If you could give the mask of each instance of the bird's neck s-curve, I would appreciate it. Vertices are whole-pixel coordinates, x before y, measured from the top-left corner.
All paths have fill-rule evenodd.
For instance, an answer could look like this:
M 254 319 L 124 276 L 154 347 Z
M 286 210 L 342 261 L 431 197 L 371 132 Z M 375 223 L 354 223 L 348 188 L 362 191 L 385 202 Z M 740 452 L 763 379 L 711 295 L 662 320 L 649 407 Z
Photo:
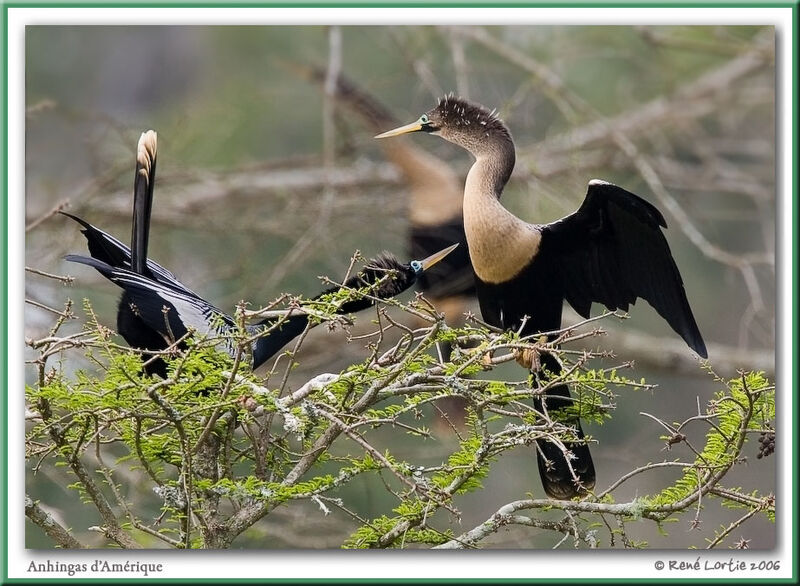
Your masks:
M 529 263 L 538 250 L 541 235 L 538 229 L 516 217 L 500 204 L 499 198 L 511 172 L 514 163 L 513 150 L 510 159 L 499 151 L 491 151 L 479 154 L 467 177 L 464 194 L 464 224 L 473 268 L 480 279 L 488 283 L 500 283 L 508 281 L 520 273 Z

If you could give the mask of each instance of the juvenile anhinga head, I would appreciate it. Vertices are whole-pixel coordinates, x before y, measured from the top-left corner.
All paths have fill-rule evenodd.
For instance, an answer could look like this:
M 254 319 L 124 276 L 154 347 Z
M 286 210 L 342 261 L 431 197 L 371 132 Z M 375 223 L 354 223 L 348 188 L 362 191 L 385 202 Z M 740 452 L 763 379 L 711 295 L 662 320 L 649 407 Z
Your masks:
M 391 274 L 391 278 L 385 279 L 379 283 L 373 294 L 378 298 L 387 299 L 399 294 L 413 285 L 421 274 L 443 259 L 457 247 L 456 243 L 421 260 L 412 260 L 408 263 L 403 263 L 390 253 L 384 253 L 370 260 L 354 279 L 364 284 L 374 284 L 387 274 Z M 351 286 L 358 283 L 346 283 Z
M 386 138 L 413 132 L 425 132 L 439 136 L 467 150 L 477 157 L 502 149 L 506 156 L 513 156 L 514 148 L 510 132 L 494 110 L 490 111 L 481 106 L 451 94 L 439 99 L 437 106 L 424 114 L 414 122 L 378 135 L 374 138 Z

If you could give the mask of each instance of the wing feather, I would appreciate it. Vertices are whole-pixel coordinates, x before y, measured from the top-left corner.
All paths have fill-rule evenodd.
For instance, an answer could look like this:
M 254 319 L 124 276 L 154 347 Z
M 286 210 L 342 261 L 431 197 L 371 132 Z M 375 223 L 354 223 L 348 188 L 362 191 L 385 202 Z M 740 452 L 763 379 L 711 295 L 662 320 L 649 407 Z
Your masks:
M 659 211 L 640 197 L 610 183 L 591 181 L 585 200 L 576 212 L 558 221 L 540 227 L 543 235 L 539 255 L 557 271 L 564 296 L 580 315 L 588 318 L 592 302 L 601 303 L 612 310 L 625 310 L 639 298 L 645 299 L 700 356 L 707 357 L 706 348 L 687 299 L 682 279 L 662 230 L 667 224 Z
M 74 215 L 61 211 L 60 213 L 74 220 L 83 226 L 82 232 L 86 238 L 90 255 L 94 258 L 113 268 L 131 269 L 131 251 L 129 247 L 113 236 Z M 151 279 L 176 290 L 198 297 L 195 293 L 182 284 L 172 272 L 148 258 L 146 264 L 146 270 L 142 273 Z
M 186 333 L 190 327 L 202 334 L 216 335 L 236 326 L 232 318 L 200 297 L 188 291 L 175 289 L 167 284 L 156 281 L 125 268 L 113 267 L 98 259 L 77 255 L 66 255 L 65 260 L 91 266 L 108 279 L 126 291 L 130 300 L 138 309 L 135 313 L 148 327 L 156 331 L 166 339 L 178 339 Z

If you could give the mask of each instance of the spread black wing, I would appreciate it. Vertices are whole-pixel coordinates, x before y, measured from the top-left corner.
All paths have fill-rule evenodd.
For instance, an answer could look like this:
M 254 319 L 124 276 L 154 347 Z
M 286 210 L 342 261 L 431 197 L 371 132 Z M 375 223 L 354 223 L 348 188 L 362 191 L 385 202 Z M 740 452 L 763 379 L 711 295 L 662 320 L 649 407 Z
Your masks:
M 592 301 L 601 303 L 611 310 L 625 310 L 639 298 L 645 299 L 700 357 L 707 357 L 707 350 L 688 302 L 682 279 L 662 230 L 667 223 L 656 208 L 638 196 L 610 183 L 591 181 L 586 198 L 577 211 L 561 220 L 541 227 L 542 239 L 535 263 L 542 261 L 551 266 L 564 297 L 582 317 L 589 318 Z
M 92 258 L 76 255 L 67 255 L 66 260 L 91 266 L 124 290 L 118 305 L 117 330 L 131 347 L 146 350 L 164 350 L 187 332 L 186 326 L 195 327 L 205 325 L 199 320 L 205 310 L 215 316 L 221 313 L 180 282 L 173 273 L 150 259 L 146 259 L 141 275 L 132 269 L 131 249 L 116 238 L 78 217 L 64 212 L 60 212 L 81 225 Z M 166 364 L 160 359 L 156 359 L 145 369 L 149 373 L 166 377 Z M 189 319 L 187 323 L 182 322 L 182 313 Z M 149 225 L 140 223 L 144 228 Z M 199 328 L 202 332 L 208 328 Z

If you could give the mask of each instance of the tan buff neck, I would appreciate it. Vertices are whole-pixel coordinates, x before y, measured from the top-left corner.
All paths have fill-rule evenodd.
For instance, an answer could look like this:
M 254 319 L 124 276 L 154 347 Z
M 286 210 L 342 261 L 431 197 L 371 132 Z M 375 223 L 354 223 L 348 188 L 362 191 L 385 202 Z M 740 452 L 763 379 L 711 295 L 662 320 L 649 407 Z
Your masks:
M 499 163 L 496 157 L 490 155 L 478 157 L 468 174 L 465 185 L 463 206 L 465 228 L 472 265 L 478 277 L 486 283 L 501 283 L 509 281 L 528 265 L 538 250 L 541 239 L 541 234 L 538 228 L 519 219 L 500 204 L 497 182 Z

